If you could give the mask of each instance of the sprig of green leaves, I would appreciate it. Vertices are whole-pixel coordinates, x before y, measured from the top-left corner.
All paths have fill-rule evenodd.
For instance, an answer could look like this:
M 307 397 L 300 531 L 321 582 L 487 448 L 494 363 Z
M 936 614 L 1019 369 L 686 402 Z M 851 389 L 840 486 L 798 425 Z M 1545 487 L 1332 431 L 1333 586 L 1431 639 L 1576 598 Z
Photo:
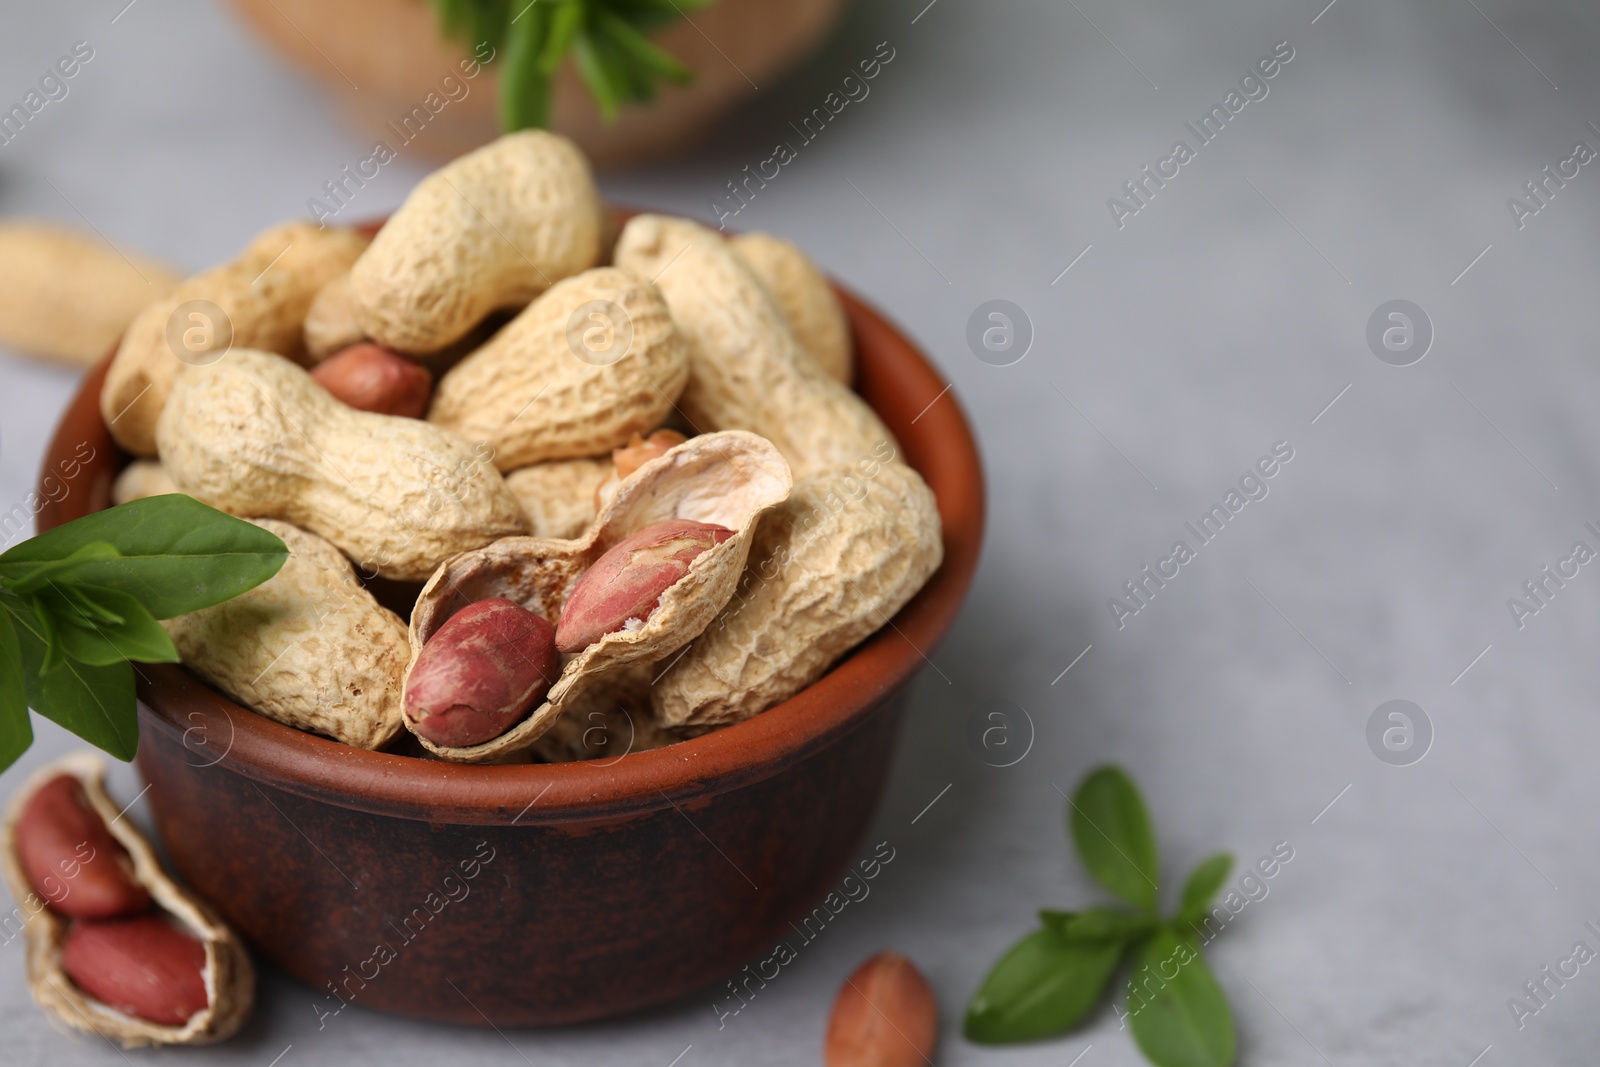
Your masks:
M 647 31 L 709 5 L 714 0 L 432 0 L 444 35 L 505 50 L 501 64 L 499 109 L 503 131 L 549 126 L 553 78 L 561 63 L 571 54 L 577 72 L 608 123 L 615 120 L 623 104 L 653 100 L 658 82 L 686 85 L 693 80 L 693 72 L 649 39 Z
M 1130 962 L 1133 974 L 1124 1015 L 1143 1054 L 1158 1067 L 1232 1067 L 1236 1054 L 1235 1031 L 1226 997 L 1202 958 L 1194 930 L 1231 870 L 1232 856 L 1218 853 L 1199 864 L 1186 882 L 1177 914 L 1163 921 L 1158 912 L 1159 864 L 1153 828 L 1137 787 L 1121 769 L 1107 765 L 1090 772 L 1069 802 L 1068 824 L 1080 858 L 1092 876 L 1112 894 L 1133 907 L 1094 907 L 1081 912 L 1040 911 L 1041 927 L 1014 945 L 992 968 L 968 1008 L 964 1031 L 970 1040 L 986 1044 L 1012 1043 L 1057 1035 L 1080 1023 L 1100 999 L 1121 963 Z
M 121 505 L 77 520 L 25 541 L 0 556 L 0 771 L 11 765 L 33 742 L 29 707 L 121 760 L 133 758 L 139 737 L 132 662 L 178 662 L 177 650 L 158 620 L 217 605 L 270 579 L 289 556 L 282 540 L 264 529 L 211 508 L 187 496 L 174 494 Z

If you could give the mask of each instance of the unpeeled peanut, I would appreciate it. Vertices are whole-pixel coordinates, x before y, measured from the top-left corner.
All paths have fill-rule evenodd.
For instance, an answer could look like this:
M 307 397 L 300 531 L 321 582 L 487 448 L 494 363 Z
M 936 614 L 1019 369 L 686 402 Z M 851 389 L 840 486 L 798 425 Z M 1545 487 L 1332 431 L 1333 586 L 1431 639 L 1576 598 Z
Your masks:
M 382 606 L 360 582 L 348 559 L 332 543 L 287 523 L 263 519 L 255 524 L 281 537 L 291 557 L 269 581 L 217 606 L 177 617 L 163 623 L 187 667 L 257 713 L 298 729 L 318 732 L 357 748 L 379 749 L 401 732 L 401 689 L 410 652 L 405 622 Z
M 539 702 L 561 673 L 553 629 L 544 618 L 508 600 L 496 598 L 476 602 L 451 617 L 426 644 L 406 680 L 404 710 L 414 732 L 437 745 L 462 747 L 479 744 L 502 734 Z
M 133 877 L 131 860 L 97 814 L 90 809 L 78 777 L 64 773 L 41 786 L 28 801 L 13 833 L 18 858 L 33 890 L 61 915 L 79 919 L 106 919 L 133 914 L 150 906 L 150 894 Z
M 122 504 L 150 497 L 180 492 L 158 460 L 134 460 L 118 475 L 112 486 L 111 495 L 113 504 Z
M 626 443 L 632 435 L 657 427 L 671 411 L 688 378 L 690 354 L 660 292 L 644 277 L 613 268 L 598 268 L 561 281 L 540 296 L 484 344 L 441 377 L 428 420 L 470 442 L 490 448 L 500 470 L 512 470 L 545 460 L 594 456 Z
M 265 353 L 235 351 L 219 363 L 194 369 L 179 379 L 161 419 L 158 434 L 164 466 L 180 490 L 234 515 L 282 519 L 328 539 L 356 563 L 384 577 L 422 581 L 446 558 L 522 531 L 524 524 L 518 503 L 491 462 L 465 442 L 427 422 L 355 411 L 337 401 L 299 366 Z
M 506 484 L 521 504 L 531 535 L 540 538 L 570 539 L 580 537 L 591 525 L 599 509 L 599 494 L 602 486 L 613 474 L 613 464 L 609 458 L 586 458 L 567 460 L 553 460 L 521 468 L 506 475 Z
M 679 406 L 697 431 L 743 429 L 765 436 L 784 454 L 798 478 L 831 467 L 898 453 L 893 436 L 864 400 L 828 374 L 799 344 L 770 293 L 719 234 L 691 221 L 643 214 L 628 222 L 615 252 L 618 266 L 652 279 L 665 296 L 674 321 L 690 343 L 690 376 Z
M 102 359 L 140 309 L 171 291 L 180 280 L 170 269 L 86 234 L 40 222 L 12 220 L 0 224 L 0 344 L 43 357 L 87 367 Z
M 941 521 L 933 493 L 914 470 L 897 462 L 835 468 L 796 483 L 790 498 L 763 521 L 738 590 L 720 616 L 681 658 L 670 664 L 650 690 L 656 719 L 670 727 L 723 725 L 753 716 L 794 695 L 823 675 L 845 652 L 879 629 L 918 592 L 943 559 Z
M 61 969 L 73 983 L 94 998 L 122 1012 L 158 1025 L 180 1027 L 209 1005 L 204 973 L 206 953 L 203 943 L 155 914 L 125 919 L 77 922 L 69 931 L 62 946 Z
M 883 952 L 867 960 L 850 975 L 840 989 L 833 1008 L 824 1045 L 825 1067 L 917 1067 L 932 1063 L 938 1040 L 938 1008 L 934 993 L 914 964 L 898 953 Z
M 368 336 L 400 352 L 419 353 L 438 351 L 460 338 L 494 309 L 521 306 L 560 280 L 592 266 L 598 257 L 601 207 L 587 163 L 572 141 L 538 129 L 508 134 L 424 178 L 382 228 L 351 271 L 351 285 L 359 322 Z
M 720 525 L 680 519 L 657 522 L 620 541 L 600 557 L 575 584 L 556 628 L 556 647 L 562 652 L 579 652 L 608 634 L 642 624 L 652 614 L 666 590 L 686 576 L 695 558 L 733 536 L 734 531 Z
M 306 314 L 302 330 L 305 347 L 311 363 L 319 362 L 340 351 L 363 340 L 365 335 L 359 322 L 349 272 L 345 272 L 326 282 L 314 297 Z
M 366 239 L 350 230 L 327 229 L 296 222 L 274 227 L 257 236 L 237 259 L 190 278 L 165 297 L 146 306 L 129 324 L 107 374 L 101 394 L 101 412 L 118 444 L 138 456 L 157 455 L 156 424 L 176 380 L 193 367 L 214 362 L 227 350 L 258 349 L 298 360 L 303 358 L 302 324 L 313 297 L 326 281 L 348 269 L 366 246 Z
M 337 399 L 358 411 L 420 419 L 426 412 L 433 384 L 431 375 L 424 367 L 373 342 L 359 342 L 346 348 L 317 365 L 311 372 L 311 377 Z
M 772 294 L 796 338 L 832 378 L 848 385 L 853 377 L 854 359 L 849 325 L 839 300 L 825 276 L 794 243 L 763 233 L 746 233 L 734 237 L 729 241 L 735 252 Z

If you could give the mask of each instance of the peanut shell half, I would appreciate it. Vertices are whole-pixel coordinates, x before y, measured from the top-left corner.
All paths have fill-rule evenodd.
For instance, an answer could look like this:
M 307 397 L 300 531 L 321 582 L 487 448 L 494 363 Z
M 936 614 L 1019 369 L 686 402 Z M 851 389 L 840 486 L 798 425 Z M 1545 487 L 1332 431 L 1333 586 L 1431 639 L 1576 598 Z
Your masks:
M 787 463 L 770 443 L 752 433 L 732 431 L 695 437 L 647 464 L 628 479 L 581 539 L 565 541 L 512 536 L 445 562 L 426 585 L 413 612 L 410 631 L 413 665 L 426 642 L 453 613 L 478 600 L 503 596 L 556 623 L 571 589 L 586 570 L 615 543 L 659 521 L 684 518 L 734 529 L 733 537 L 696 558 L 686 576 L 662 595 L 659 605 L 640 628 L 607 634 L 581 652 L 565 657 L 562 673 L 543 704 L 504 735 L 474 747 L 446 748 L 418 738 L 429 750 L 449 761 L 488 762 L 528 749 L 591 684 L 630 665 L 660 661 L 696 638 L 720 611 L 735 589 L 761 516 L 788 496 L 793 482 Z
M 28 778 L 6 806 L 0 863 L 13 896 L 31 915 L 25 925 L 27 983 L 36 1001 L 60 1026 L 101 1035 L 129 1048 L 151 1045 L 201 1045 L 225 1040 L 241 1028 L 253 1008 L 256 975 L 249 956 L 239 939 L 211 908 L 180 887 L 162 868 L 151 846 L 109 796 L 104 788 L 104 764 L 98 756 L 83 751 L 48 765 Z M 79 778 L 89 803 L 132 860 L 137 881 L 151 893 L 155 906 L 201 941 L 206 953 L 205 980 L 209 1004 L 181 1026 L 158 1025 L 120 1012 L 87 995 L 67 978 L 60 965 L 61 949 L 70 924 L 38 901 L 19 865 L 14 840 L 19 817 L 36 789 L 63 773 Z

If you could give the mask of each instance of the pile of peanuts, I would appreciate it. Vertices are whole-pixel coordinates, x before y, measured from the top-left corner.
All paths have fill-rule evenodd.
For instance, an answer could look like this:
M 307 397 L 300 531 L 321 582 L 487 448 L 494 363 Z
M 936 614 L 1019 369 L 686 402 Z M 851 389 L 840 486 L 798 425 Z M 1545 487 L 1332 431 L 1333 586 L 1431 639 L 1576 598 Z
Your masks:
M 36 773 L 10 803 L 0 858 L 27 938 L 29 983 L 36 998 L 61 1024 L 119 1039 L 125 1045 L 210 1043 L 233 1035 L 247 1019 L 253 1002 L 255 979 L 249 956 L 230 928 L 162 871 L 148 842 L 123 817 L 103 788 L 103 766 L 97 757 L 79 754 Z
M 235 260 L 186 280 L 134 318 L 106 375 L 101 409 L 119 445 L 139 458 L 116 483 L 118 501 L 180 491 L 282 536 L 292 555 L 277 577 L 235 600 L 166 623 L 187 667 L 259 714 L 351 745 L 466 763 L 566 761 L 658 747 L 757 715 L 809 685 L 916 594 L 942 560 L 941 525 L 932 495 L 879 418 L 849 386 L 854 359 L 845 315 L 822 274 L 793 244 L 757 233 L 731 239 L 687 220 L 643 214 L 620 226 L 598 197 L 587 162 L 565 138 L 524 130 L 458 159 L 422 181 L 374 238 L 292 222 L 264 232 Z

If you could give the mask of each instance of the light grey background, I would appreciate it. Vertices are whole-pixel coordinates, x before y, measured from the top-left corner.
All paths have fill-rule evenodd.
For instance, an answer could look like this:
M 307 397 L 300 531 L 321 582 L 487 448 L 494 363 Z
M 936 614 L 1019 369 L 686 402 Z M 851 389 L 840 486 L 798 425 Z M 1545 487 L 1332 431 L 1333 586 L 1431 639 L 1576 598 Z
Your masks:
M 1588 1064 L 1600 1034 L 1600 963 L 1587 966 L 1519 1031 L 1505 1002 L 1600 920 L 1599 718 L 1600 565 L 1587 566 L 1519 631 L 1505 603 L 1545 564 L 1555 564 L 1600 516 L 1600 424 L 1595 417 L 1596 166 L 1588 166 L 1519 232 L 1505 201 L 1580 138 L 1598 148 L 1600 14 L 1574 0 L 1336 0 L 1188 4 L 1097 0 L 880 0 L 862 5 L 823 55 L 787 84 L 770 86 L 691 159 L 603 181 L 612 198 L 708 217 L 707 199 L 781 137 L 883 39 L 896 60 L 736 221 L 792 237 L 905 326 L 942 368 L 980 431 L 991 493 L 988 550 L 965 615 L 923 676 L 873 839 L 891 841 L 899 858 L 750 1008 L 718 1030 L 709 994 L 629 1021 L 552 1033 L 449 1030 L 351 1009 L 318 1032 L 311 990 L 271 975 L 245 1035 L 216 1051 L 139 1053 L 144 1062 L 611 1064 L 815 1064 L 828 1008 L 843 975 L 880 947 L 904 950 L 927 972 L 944 1008 L 942 1063 L 1127 1065 L 1143 1062 L 1109 1008 L 1069 1038 L 1010 1050 L 980 1049 L 958 1036 L 962 1008 L 988 966 L 1042 907 L 1101 902 L 1065 842 L 1062 792 L 1104 759 L 1127 766 L 1149 795 L 1170 883 L 1217 847 L 1249 862 L 1286 840 L 1296 855 L 1208 952 L 1236 1011 L 1244 1064 Z M 34 6 L 10 0 L 0 30 L 0 99 L 9 102 L 77 38 L 92 41 L 98 57 L 14 144 L 0 149 L 0 211 L 91 222 L 108 237 L 195 269 L 228 257 L 264 225 L 299 214 L 323 179 L 366 150 L 323 101 L 212 6 L 141 0 L 112 25 L 125 0 Z M 1280 440 L 1295 454 L 1255 502 L 1120 631 L 1105 603 Z M 0 502 L 25 495 L 73 375 L 7 357 L 0 365 Z M 1282 40 L 1296 58 L 1121 231 L 1105 203 Z M 16 942 L 0 949 L 0 1010 L 8 1063 L 115 1064 L 106 1044 L 57 1036 L 27 999 Z M 1037 335 L 1029 356 L 1006 369 L 979 362 L 963 340 L 969 313 L 993 297 L 1023 306 Z M 1030 754 L 1008 770 L 986 767 L 962 741 L 968 719 L 994 699 L 1025 707 L 1037 731 Z M 1394 297 L 1422 305 L 1438 336 L 1420 364 L 1395 369 L 1367 350 L 1367 316 Z M 1417 702 L 1434 724 L 1433 751 L 1413 767 L 1386 766 L 1366 745 L 1368 715 L 1397 697 Z M 425 169 L 404 157 L 363 194 L 362 215 L 391 209 Z M 41 722 L 39 743 L 0 788 L 73 743 Z

